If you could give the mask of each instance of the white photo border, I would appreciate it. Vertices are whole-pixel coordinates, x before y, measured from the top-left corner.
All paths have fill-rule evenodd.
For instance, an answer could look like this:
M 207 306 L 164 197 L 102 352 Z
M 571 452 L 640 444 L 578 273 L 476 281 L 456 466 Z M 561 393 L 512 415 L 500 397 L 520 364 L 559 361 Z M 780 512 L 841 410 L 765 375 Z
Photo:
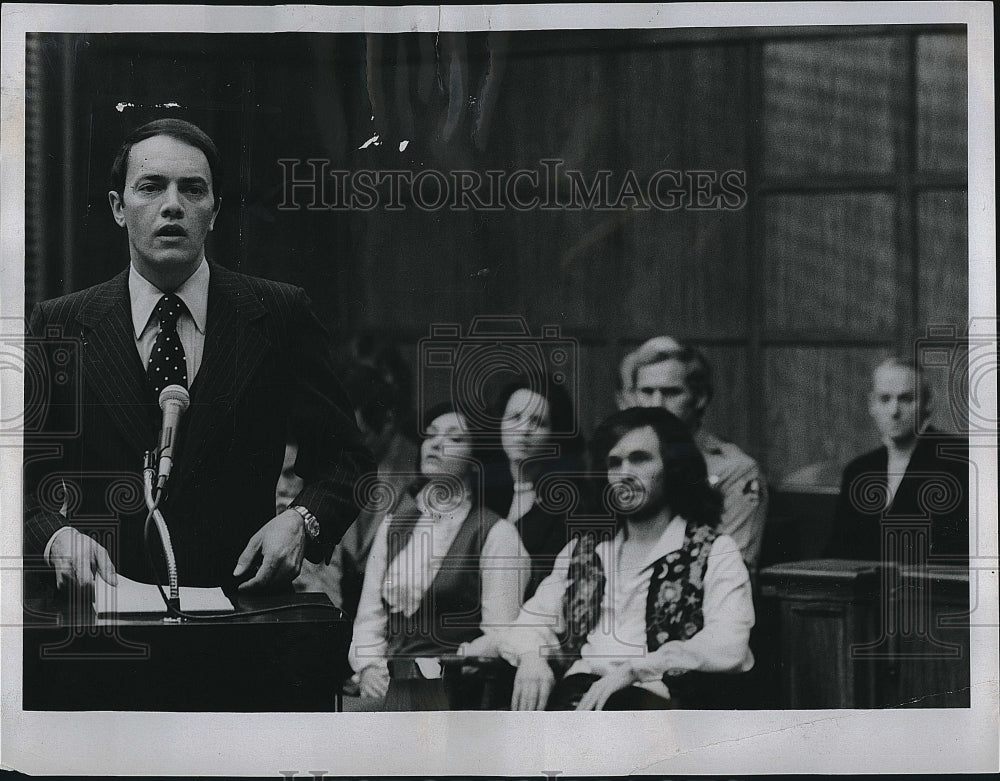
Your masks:
M 979 543 L 992 568 L 979 570 L 979 593 L 990 597 L 972 631 L 972 707 L 946 710 L 692 711 L 562 714 L 542 713 L 272 714 L 210 713 L 24 712 L 21 707 L 20 578 L 7 576 L 21 548 L 21 514 L 21 449 L 3 447 L 0 457 L 3 574 L 2 580 L 2 765 L 30 774 L 257 775 L 280 777 L 284 770 L 303 776 L 323 770 L 330 775 L 563 775 L 938 772 L 997 770 L 998 685 L 996 523 L 980 523 L 995 536 Z M 733 3 L 379 7 L 255 6 L 251 7 L 3 4 L 2 63 L 2 176 L 0 317 L 24 319 L 25 34 L 29 32 L 399 32 L 444 30 L 766 26 L 963 23 L 969 26 L 969 314 L 996 324 L 995 153 L 992 4 L 931 2 L 927 3 Z M 996 443 L 977 452 L 977 466 L 983 487 L 997 486 Z M 4 418 L 22 405 L 22 389 L 13 385 L 2 390 Z M 981 490 L 984 496 L 996 519 L 995 490 Z

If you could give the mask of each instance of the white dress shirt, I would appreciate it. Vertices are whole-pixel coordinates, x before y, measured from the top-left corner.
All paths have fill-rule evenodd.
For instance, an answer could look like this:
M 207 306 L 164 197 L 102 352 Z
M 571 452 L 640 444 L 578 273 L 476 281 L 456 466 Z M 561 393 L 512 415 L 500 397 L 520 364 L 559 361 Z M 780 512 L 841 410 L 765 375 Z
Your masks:
M 506 517 L 511 523 L 516 523 L 530 511 L 535 503 L 536 497 L 533 482 L 525 482 L 515 481 L 513 487 L 513 492 L 510 509 Z
M 421 515 L 407 544 L 392 562 L 388 562 L 388 534 L 392 516 L 387 515 L 377 532 L 368 561 L 348 658 L 353 669 L 359 673 L 370 665 L 387 669 L 387 603 L 392 611 L 409 616 L 416 612 L 424 595 L 436 576 L 455 537 L 471 509 L 471 502 L 466 502 L 451 512 L 434 514 L 427 510 L 419 494 L 417 501 Z M 484 540 L 480 558 L 481 586 L 481 629 L 486 636 L 508 629 L 517 617 L 530 569 L 530 558 L 515 527 L 504 519 L 494 524 Z M 415 659 L 423 675 L 428 678 L 440 677 L 440 665 L 436 659 Z
M 623 570 L 620 564 L 624 532 L 620 530 L 614 539 L 597 544 L 596 550 L 607 577 L 598 626 L 589 634 L 578 659 L 566 674 L 589 673 L 604 676 L 623 663 L 631 666 L 640 686 L 667 698 L 669 694 L 661 679 L 666 671 L 745 672 L 754 665 L 748 643 L 754 615 L 749 575 L 736 542 L 726 535 L 718 536 L 711 547 L 704 579 L 703 628 L 689 640 L 664 642 L 655 652 L 646 650 L 646 602 L 654 563 L 683 545 L 686 521 L 678 516 L 671 521 L 657 543 L 652 546 L 635 569 Z M 514 629 L 504 634 L 500 642 L 500 653 L 515 666 L 525 654 L 547 654 L 558 649 L 557 632 L 563 627 L 562 596 L 570 584 L 568 571 L 575 540 L 561 550 L 551 574 L 540 584 L 534 596 L 523 606 Z
M 886 438 L 882 441 L 887 450 L 887 488 L 885 505 L 884 509 L 888 510 L 892 505 L 896 493 L 907 471 L 909 463 L 916 448 L 917 442 L 916 437 L 904 447 L 900 447 L 890 439 Z

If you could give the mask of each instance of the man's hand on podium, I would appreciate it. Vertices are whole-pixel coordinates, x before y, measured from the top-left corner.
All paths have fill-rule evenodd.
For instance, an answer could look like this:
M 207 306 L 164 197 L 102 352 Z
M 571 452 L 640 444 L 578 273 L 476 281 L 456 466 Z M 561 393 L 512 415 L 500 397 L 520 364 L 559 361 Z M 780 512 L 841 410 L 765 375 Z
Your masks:
M 98 575 L 110 585 L 117 585 L 117 574 L 106 549 L 89 536 L 67 526 L 55 534 L 52 540 L 49 557 L 56 574 L 56 584 L 59 589 L 72 589 L 91 590 L 95 584 L 95 576 Z
M 239 590 L 244 591 L 277 583 L 290 582 L 299 574 L 304 555 L 306 540 L 302 516 L 294 510 L 285 510 L 262 527 L 250 540 L 239 558 L 233 574 L 237 578 L 245 575 L 258 560 L 260 565 L 253 577 L 240 585 Z

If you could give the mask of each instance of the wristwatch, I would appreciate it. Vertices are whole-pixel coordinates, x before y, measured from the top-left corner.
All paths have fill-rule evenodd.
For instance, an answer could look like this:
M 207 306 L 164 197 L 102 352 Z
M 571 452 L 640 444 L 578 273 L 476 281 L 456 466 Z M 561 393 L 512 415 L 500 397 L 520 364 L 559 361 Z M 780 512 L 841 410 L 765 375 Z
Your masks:
M 292 505 L 287 508 L 298 513 L 303 519 L 306 536 L 308 541 L 316 541 L 320 535 L 320 525 L 318 519 L 306 508 L 300 505 Z

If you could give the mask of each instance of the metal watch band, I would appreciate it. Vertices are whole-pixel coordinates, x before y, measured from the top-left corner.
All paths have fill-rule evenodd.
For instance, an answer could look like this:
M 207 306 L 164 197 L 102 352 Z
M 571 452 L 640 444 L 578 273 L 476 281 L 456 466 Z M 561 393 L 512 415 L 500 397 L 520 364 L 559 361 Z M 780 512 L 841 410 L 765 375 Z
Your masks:
M 310 540 L 314 540 L 318 538 L 320 533 L 320 527 L 318 519 L 306 508 L 300 505 L 293 505 L 288 508 L 298 513 L 302 517 L 307 536 Z

